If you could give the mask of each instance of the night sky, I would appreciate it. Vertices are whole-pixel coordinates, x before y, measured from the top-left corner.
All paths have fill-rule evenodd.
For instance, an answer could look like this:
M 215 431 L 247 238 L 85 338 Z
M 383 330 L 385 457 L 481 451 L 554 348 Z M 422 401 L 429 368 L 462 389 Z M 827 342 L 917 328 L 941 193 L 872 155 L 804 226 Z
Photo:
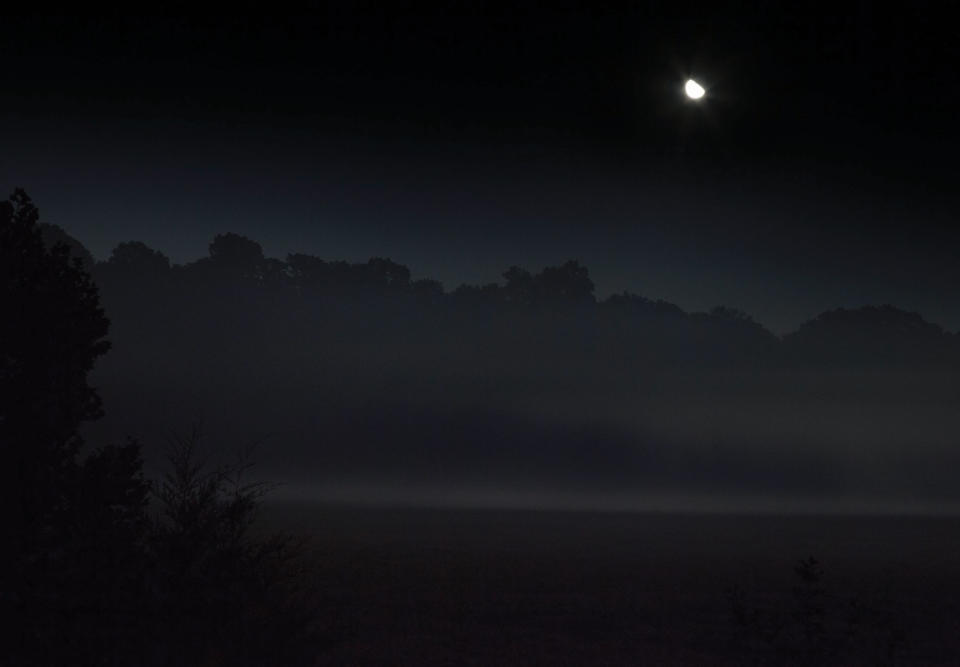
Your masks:
M 239 0 L 220 9 L 147 15 L 43 12 L 29 3 L 0 15 L 0 461 L 5 557 L 0 569 L 0 663 L 35 665 L 219 664 L 316 665 L 955 664 L 960 653 L 960 298 L 960 41 L 950 2 L 744 0 L 738 3 L 328 0 L 296 8 Z M 691 79 L 706 89 L 698 101 L 683 92 Z
M 739 3 L 734 6 L 658 2 L 603 9 L 590 4 L 448 2 L 432 7 L 330 2 L 308 13 L 246 14 L 243 2 L 220 16 L 5 16 L 0 45 L 0 188 L 25 187 L 49 222 L 59 224 L 103 259 L 121 241 L 140 239 L 180 263 L 203 256 L 213 235 L 230 230 L 255 238 L 274 257 L 302 251 L 334 260 L 389 256 L 446 285 L 495 281 L 512 263 L 535 269 L 576 257 L 590 268 L 600 296 L 626 289 L 699 311 L 721 303 L 743 309 L 778 334 L 829 308 L 891 302 L 954 330 L 960 328 L 960 308 L 953 296 L 957 278 L 957 39 L 940 3 L 910 3 L 893 12 L 870 3 Z M 709 91 L 700 104 L 684 100 L 681 86 L 692 75 Z

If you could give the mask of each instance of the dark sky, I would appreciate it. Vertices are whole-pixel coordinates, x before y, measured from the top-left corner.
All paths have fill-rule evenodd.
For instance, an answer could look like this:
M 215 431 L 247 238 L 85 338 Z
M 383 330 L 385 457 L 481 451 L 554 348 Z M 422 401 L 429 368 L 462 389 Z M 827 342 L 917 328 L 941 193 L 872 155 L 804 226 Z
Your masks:
M 386 255 L 452 287 L 462 282 L 493 282 L 511 263 L 536 268 L 574 257 L 588 265 L 602 295 L 626 289 L 698 310 L 722 303 L 744 309 L 779 333 L 828 308 L 887 302 L 918 311 L 951 329 L 960 328 L 960 307 L 953 296 L 960 273 L 957 261 L 957 39 L 940 3 L 910 3 L 891 11 L 872 3 L 740 3 L 733 5 L 661 2 L 597 8 L 595 3 L 442 3 L 437 6 L 330 2 L 307 13 L 249 13 L 241 2 L 229 14 L 178 17 L 2 16 L 0 108 L 0 188 L 26 187 L 48 221 L 61 225 L 103 259 L 120 240 L 141 239 L 181 262 L 197 258 L 214 234 L 232 230 L 256 238 L 272 256 L 296 251 L 349 260 Z M 688 75 L 702 81 L 709 93 L 700 105 L 683 100 L 682 83 Z

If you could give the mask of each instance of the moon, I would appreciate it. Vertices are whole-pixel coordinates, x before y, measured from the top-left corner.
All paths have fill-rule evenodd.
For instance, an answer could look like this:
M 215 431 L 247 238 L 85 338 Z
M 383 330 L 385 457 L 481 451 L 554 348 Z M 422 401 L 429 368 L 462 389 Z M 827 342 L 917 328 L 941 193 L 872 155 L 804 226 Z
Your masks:
M 701 99 L 705 94 L 705 89 L 693 79 L 688 79 L 685 84 L 684 89 L 685 93 L 690 99 L 697 100 Z

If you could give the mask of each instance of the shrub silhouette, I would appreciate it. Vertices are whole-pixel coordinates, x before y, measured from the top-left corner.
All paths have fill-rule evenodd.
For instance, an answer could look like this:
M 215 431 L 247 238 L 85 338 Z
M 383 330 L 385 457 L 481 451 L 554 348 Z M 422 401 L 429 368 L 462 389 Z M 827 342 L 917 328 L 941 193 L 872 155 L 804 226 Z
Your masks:
M 250 466 L 246 456 L 236 465 L 211 468 L 199 457 L 201 431 L 195 426 L 187 436 L 174 436 L 169 443 L 168 458 L 169 470 L 152 489 L 157 505 L 149 541 L 152 590 L 162 636 L 155 637 L 157 652 L 164 654 L 160 662 L 172 664 L 288 665 L 306 662 L 314 628 L 315 610 L 310 606 L 311 594 L 300 560 L 302 542 L 281 534 L 259 539 L 250 532 L 259 506 L 269 487 L 262 483 L 244 481 Z
M 907 620 L 902 606 L 883 598 L 864 599 L 857 596 L 845 597 L 830 591 L 825 584 L 824 567 L 812 556 L 798 562 L 793 569 L 796 579 L 791 591 L 789 607 L 751 604 L 742 588 L 736 585 L 728 589 L 726 594 L 734 630 L 734 640 L 740 651 L 750 657 L 754 664 L 818 665 L 893 665 L 907 641 Z
M 793 615 L 801 629 L 810 651 L 815 652 L 820 648 L 825 638 L 825 592 L 822 581 L 824 574 L 823 568 L 817 559 L 812 556 L 800 561 L 795 567 L 794 571 L 799 580 L 793 588 L 793 594 L 795 602 L 795 608 Z

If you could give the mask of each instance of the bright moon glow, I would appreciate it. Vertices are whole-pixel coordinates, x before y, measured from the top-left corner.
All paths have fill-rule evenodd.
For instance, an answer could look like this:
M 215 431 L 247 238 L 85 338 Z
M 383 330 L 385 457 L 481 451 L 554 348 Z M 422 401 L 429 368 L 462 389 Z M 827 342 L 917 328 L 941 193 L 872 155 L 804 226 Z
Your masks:
M 692 99 L 697 100 L 703 97 L 705 93 L 705 89 L 695 81 L 690 79 L 686 81 L 684 89 L 687 96 Z

